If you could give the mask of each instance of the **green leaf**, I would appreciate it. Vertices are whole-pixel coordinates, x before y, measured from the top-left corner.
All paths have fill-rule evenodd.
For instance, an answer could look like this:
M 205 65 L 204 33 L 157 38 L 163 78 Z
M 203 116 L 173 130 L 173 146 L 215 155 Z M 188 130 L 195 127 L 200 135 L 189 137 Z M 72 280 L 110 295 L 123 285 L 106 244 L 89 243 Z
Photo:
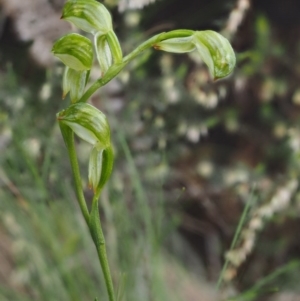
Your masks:
M 94 34 L 99 33 L 104 34 L 112 30 L 112 21 L 111 16 L 109 12 L 104 5 L 96 1 L 92 0 L 71 0 L 66 3 L 63 9 L 62 17 L 61 18 L 68 21 L 72 23 L 80 29 L 87 32 Z
M 104 149 L 97 149 L 99 148 L 95 145 L 92 149 L 89 160 L 88 176 L 89 186 L 95 193 L 97 189 L 100 182 L 102 168 L 103 150 Z
M 89 226 L 91 235 L 95 244 L 97 249 L 102 245 L 106 244 L 105 243 L 105 239 L 102 231 L 99 214 L 99 208 L 98 199 L 94 199 L 93 201 L 91 210 L 90 215 Z
M 194 43 L 202 59 L 207 65 L 214 79 L 222 78 L 226 76 L 231 73 L 235 66 L 236 58 L 233 50 L 228 40 L 221 35 L 216 32 L 209 30 L 205 31 L 199 31 L 194 33 Z
M 113 150 L 111 144 L 110 146 L 103 150 L 102 166 L 100 182 L 99 181 L 99 186 L 98 188 L 102 189 L 108 180 L 112 172 L 114 161 L 114 155 Z
M 74 33 L 66 35 L 61 38 L 54 43 L 52 50 L 53 54 L 61 60 L 68 67 L 78 71 L 82 71 L 91 69 L 93 61 L 93 49 L 92 42 L 87 38 L 81 35 Z
M 99 148 L 96 144 L 92 150 L 90 155 L 88 175 L 89 175 L 89 185 L 93 190 L 95 192 L 102 189 L 105 184 L 109 178 L 111 174 L 113 166 L 114 160 L 113 152 L 111 146 L 105 149 Z
M 57 116 L 58 121 L 70 127 L 74 133 L 87 142 L 93 145 L 97 145 L 104 149 L 110 146 L 110 129 L 106 117 L 103 113 L 93 106 L 89 104 L 85 103 L 76 103 L 71 105 L 66 109 L 58 113 Z

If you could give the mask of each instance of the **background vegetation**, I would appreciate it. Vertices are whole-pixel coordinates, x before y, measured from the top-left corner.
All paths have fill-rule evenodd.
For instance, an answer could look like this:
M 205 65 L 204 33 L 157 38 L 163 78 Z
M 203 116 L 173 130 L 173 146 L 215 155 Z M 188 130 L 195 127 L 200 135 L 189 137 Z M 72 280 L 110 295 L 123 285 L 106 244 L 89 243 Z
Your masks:
M 238 62 L 234 75 L 224 80 L 212 83 L 205 67 L 193 56 L 178 56 L 149 50 L 90 101 L 107 114 L 113 131 L 112 136 L 117 159 L 112 178 L 100 201 L 113 277 L 124 300 L 285 300 L 299 300 L 299 272 L 300 241 L 299 232 L 300 198 L 299 189 L 300 111 L 299 5 L 296 0 L 242 1 L 159 0 L 139 11 L 126 9 L 125 0 L 122 13 L 117 8 L 118 1 L 106 1 L 113 14 L 117 31 L 125 53 L 155 32 L 177 28 L 214 29 L 229 37 L 237 54 Z M 59 18 L 62 1 L 33 1 L 22 8 L 22 2 L 1 0 L 0 83 L 0 300 L 95 300 L 106 300 L 102 276 L 90 238 L 78 212 L 65 148 L 54 115 L 66 105 L 61 99 L 61 65 L 48 56 L 47 47 L 68 28 Z M 89 147 L 80 142 L 78 146 L 83 175 L 86 171 Z M 235 247 L 227 253 L 244 210 L 245 216 Z M 228 262 L 223 274 L 220 290 L 215 289 L 226 257 Z

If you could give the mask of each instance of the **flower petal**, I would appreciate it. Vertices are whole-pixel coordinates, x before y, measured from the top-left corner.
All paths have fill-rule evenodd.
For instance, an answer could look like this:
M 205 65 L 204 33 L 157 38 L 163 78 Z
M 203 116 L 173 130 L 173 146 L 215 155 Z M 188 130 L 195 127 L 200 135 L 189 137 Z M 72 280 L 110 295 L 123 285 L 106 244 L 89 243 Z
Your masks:
M 66 35 L 61 38 L 54 43 L 52 50 L 53 54 L 57 57 L 67 66 L 75 70 L 80 71 L 87 70 L 91 69 L 93 61 L 93 49 L 92 42 L 87 38 L 81 35 L 74 33 Z
M 85 86 L 86 86 L 87 78 L 89 72 L 87 71 L 77 71 L 73 69 L 66 67 L 63 78 L 63 98 L 68 94 L 66 93 L 70 92 L 70 96 L 72 103 L 74 103 L 78 101 L 81 97 L 83 95 Z
M 66 3 L 63 9 L 62 19 L 64 19 L 72 23 L 76 26 L 84 31 L 94 34 L 98 33 L 96 32 L 106 33 L 112 29 L 112 21 L 111 16 L 109 12 L 104 5 L 94 0 L 76 0 L 78 1 L 71 0 Z
M 103 113 L 93 106 L 89 104 L 85 103 L 76 103 L 71 105 L 66 109 L 57 114 L 57 119 L 61 122 L 69 126 L 74 132 L 77 135 L 84 140 L 93 145 L 98 144 L 101 148 L 106 149 L 110 144 L 110 129 L 106 117 Z
M 194 43 L 200 55 L 203 60 L 207 65 L 214 79 L 218 79 L 226 76 L 231 73 L 235 66 L 236 60 L 234 52 L 231 45 L 228 40 L 221 35 L 216 32 L 209 30 L 205 31 L 199 31 L 194 33 Z

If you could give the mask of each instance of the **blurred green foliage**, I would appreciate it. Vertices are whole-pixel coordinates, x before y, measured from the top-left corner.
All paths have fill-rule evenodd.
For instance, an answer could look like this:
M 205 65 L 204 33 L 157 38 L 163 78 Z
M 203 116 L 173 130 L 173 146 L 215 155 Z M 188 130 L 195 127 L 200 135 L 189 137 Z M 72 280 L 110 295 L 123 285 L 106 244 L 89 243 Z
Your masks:
M 300 238 L 298 233 L 300 208 L 300 196 L 298 187 L 300 139 L 299 118 L 300 108 L 299 71 L 299 33 L 294 29 L 287 29 L 271 21 L 255 5 L 232 40 L 238 54 L 238 64 L 233 77 L 214 83 L 209 80 L 208 72 L 194 56 L 180 56 L 148 51 L 121 73 L 118 79 L 102 90 L 92 102 L 107 113 L 112 128 L 117 161 L 111 181 L 101 201 L 103 217 L 114 280 L 125 287 L 125 300 L 196 300 L 200 293 L 207 294 L 207 300 L 218 300 L 204 278 L 215 284 L 244 206 L 254 185 L 257 200 L 251 208 L 235 249 L 227 254 L 230 263 L 224 279 L 223 296 L 237 300 L 274 300 L 298 294 Z M 65 106 L 61 99 L 60 81 L 62 72 L 60 66 L 46 71 L 36 68 L 26 56 L 27 45 L 6 43 L 1 43 L 0 56 L 0 163 L 0 222 L 1 300 L 93 300 L 97 295 L 99 300 L 104 300 L 100 268 L 94 264 L 95 252 L 79 217 L 72 188 L 69 164 L 66 159 L 66 152 L 55 121 L 55 113 Z M 157 13 L 163 5 L 172 6 L 175 2 L 164 0 L 141 11 L 128 11 L 123 14 L 114 13 L 124 52 L 128 52 L 161 24 Z M 89 150 L 87 145 L 79 143 L 80 165 L 85 166 Z M 210 14 L 211 23 L 199 23 L 199 27 L 224 25 L 217 14 Z M 184 27 L 189 27 L 184 18 L 178 21 Z M 198 21 L 191 17 L 189 21 L 198 27 Z M 149 11 L 153 17 L 157 15 L 157 21 L 151 21 Z M 193 292 L 188 296 L 187 287 Z

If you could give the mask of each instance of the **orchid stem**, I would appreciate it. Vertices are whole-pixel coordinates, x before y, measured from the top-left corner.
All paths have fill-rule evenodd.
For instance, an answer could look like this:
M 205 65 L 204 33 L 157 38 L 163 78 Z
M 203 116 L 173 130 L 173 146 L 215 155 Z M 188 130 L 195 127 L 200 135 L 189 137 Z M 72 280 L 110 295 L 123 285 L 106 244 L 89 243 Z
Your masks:
M 192 35 L 194 31 L 190 30 L 183 29 L 181 30 L 175 30 L 158 34 L 152 37 L 140 45 L 130 53 L 124 57 L 122 62 L 118 62 L 112 65 L 108 70 L 104 76 L 96 80 L 89 88 L 79 100 L 78 102 L 85 102 L 100 88 L 106 84 L 120 73 L 129 62 L 130 62 L 144 51 L 149 48 L 153 47 L 156 44 L 164 40 L 181 37 L 186 37 Z
M 87 224 L 89 223 L 89 214 L 85 199 L 83 192 L 79 167 L 78 163 L 77 158 L 74 140 L 74 135 L 72 132 L 72 136 L 68 140 L 68 147 L 67 147 L 69 155 L 71 165 L 74 179 L 75 183 L 76 193 L 79 205 L 82 213 Z
M 104 276 L 107 290 L 109 298 L 109 301 L 116 301 L 115 297 L 113 283 L 110 270 L 107 256 L 105 239 L 103 233 L 100 218 L 98 200 L 101 193 L 101 189 L 98 189 L 94 195 L 92 203 L 92 210 L 91 210 L 89 226 L 90 230 L 95 246 L 97 250 L 98 256 Z

